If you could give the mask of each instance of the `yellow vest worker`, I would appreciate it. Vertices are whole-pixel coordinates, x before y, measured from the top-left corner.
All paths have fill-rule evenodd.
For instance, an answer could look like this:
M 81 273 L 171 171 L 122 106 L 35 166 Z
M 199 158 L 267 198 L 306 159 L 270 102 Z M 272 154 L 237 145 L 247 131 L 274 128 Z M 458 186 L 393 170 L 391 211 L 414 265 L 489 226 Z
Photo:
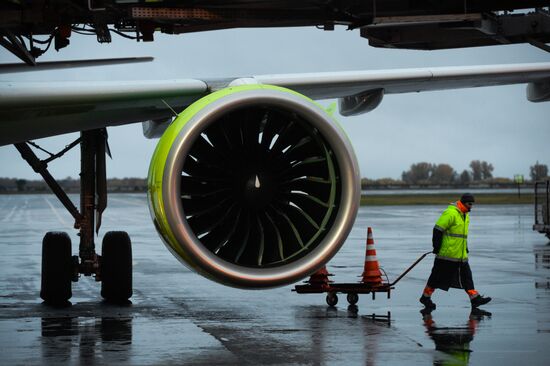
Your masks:
M 465 193 L 457 202 L 450 204 L 437 221 L 433 230 L 433 251 L 436 255 L 430 277 L 420 299 L 421 303 L 428 309 L 435 309 L 436 305 L 432 302 L 431 297 L 436 288 L 448 291 L 449 287 L 464 289 L 470 298 L 471 306 L 475 308 L 491 301 L 491 297 L 483 297 L 475 290 L 470 267 L 468 263 L 468 248 L 467 243 L 469 220 L 469 213 L 475 201 L 473 194 Z

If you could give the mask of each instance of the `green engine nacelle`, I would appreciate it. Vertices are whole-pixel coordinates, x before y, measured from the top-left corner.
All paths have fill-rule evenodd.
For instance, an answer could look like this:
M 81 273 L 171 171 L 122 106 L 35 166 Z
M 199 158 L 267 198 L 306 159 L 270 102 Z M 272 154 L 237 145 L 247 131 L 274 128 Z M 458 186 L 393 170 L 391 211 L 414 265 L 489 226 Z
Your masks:
M 296 282 L 322 267 L 340 248 L 352 227 L 358 209 L 360 194 L 360 182 L 357 162 L 349 141 L 335 120 L 312 100 L 291 90 L 267 85 L 244 85 L 220 90 L 197 101 L 180 114 L 165 132 L 159 142 L 150 165 L 148 194 L 151 214 L 157 229 L 168 248 L 181 261 L 206 277 L 224 284 L 244 288 L 272 287 Z

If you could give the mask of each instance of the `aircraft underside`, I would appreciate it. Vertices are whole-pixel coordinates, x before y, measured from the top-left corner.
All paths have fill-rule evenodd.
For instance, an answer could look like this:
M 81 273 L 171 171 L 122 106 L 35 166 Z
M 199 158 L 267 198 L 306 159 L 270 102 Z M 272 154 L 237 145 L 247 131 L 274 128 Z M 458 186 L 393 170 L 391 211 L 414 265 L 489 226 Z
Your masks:
M 49 49 L 60 49 L 69 45 L 71 32 L 96 36 L 99 43 L 109 43 L 113 37 L 120 36 L 143 42 L 154 41 L 154 33 L 176 34 L 234 28 L 315 26 L 326 31 L 333 30 L 335 26 L 342 25 L 359 32 L 360 36 L 368 39 L 369 45 L 377 47 L 416 49 L 426 50 L 519 43 L 529 43 L 547 50 L 550 39 L 550 14 L 547 0 L 481 0 L 419 1 L 391 0 L 365 1 L 350 0 L 328 1 L 289 1 L 285 0 L 239 1 L 200 0 L 196 1 L 157 1 L 153 2 L 105 0 L 43 0 L 28 2 L 1 2 L 0 7 L 0 44 L 30 66 L 35 65 L 37 58 Z

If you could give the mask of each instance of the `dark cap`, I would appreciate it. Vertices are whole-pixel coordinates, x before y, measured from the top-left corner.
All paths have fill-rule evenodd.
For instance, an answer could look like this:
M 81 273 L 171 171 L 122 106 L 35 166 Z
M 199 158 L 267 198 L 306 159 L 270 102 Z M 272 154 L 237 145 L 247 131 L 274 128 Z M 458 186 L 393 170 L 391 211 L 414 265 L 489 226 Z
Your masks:
M 475 201 L 474 197 L 473 195 L 469 193 L 466 193 L 461 196 L 460 201 L 463 203 L 474 203 Z

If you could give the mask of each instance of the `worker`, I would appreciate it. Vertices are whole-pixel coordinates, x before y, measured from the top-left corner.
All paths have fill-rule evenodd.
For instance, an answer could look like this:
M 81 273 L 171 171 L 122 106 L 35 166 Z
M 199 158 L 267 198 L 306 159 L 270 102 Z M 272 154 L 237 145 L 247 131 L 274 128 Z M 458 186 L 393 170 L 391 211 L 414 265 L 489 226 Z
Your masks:
M 435 310 L 436 306 L 430 298 L 437 288 L 447 291 L 450 287 L 464 289 L 468 295 L 473 309 L 489 302 L 492 298 L 482 296 L 475 289 L 471 270 L 468 261 L 468 250 L 467 241 L 469 221 L 469 214 L 475 201 L 474 196 L 469 193 L 464 193 L 459 200 L 449 205 L 437 221 L 433 230 L 432 242 L 433 246 L 433 251 L 436 255 L 433 267 L 420 301 L 427 308 Z

